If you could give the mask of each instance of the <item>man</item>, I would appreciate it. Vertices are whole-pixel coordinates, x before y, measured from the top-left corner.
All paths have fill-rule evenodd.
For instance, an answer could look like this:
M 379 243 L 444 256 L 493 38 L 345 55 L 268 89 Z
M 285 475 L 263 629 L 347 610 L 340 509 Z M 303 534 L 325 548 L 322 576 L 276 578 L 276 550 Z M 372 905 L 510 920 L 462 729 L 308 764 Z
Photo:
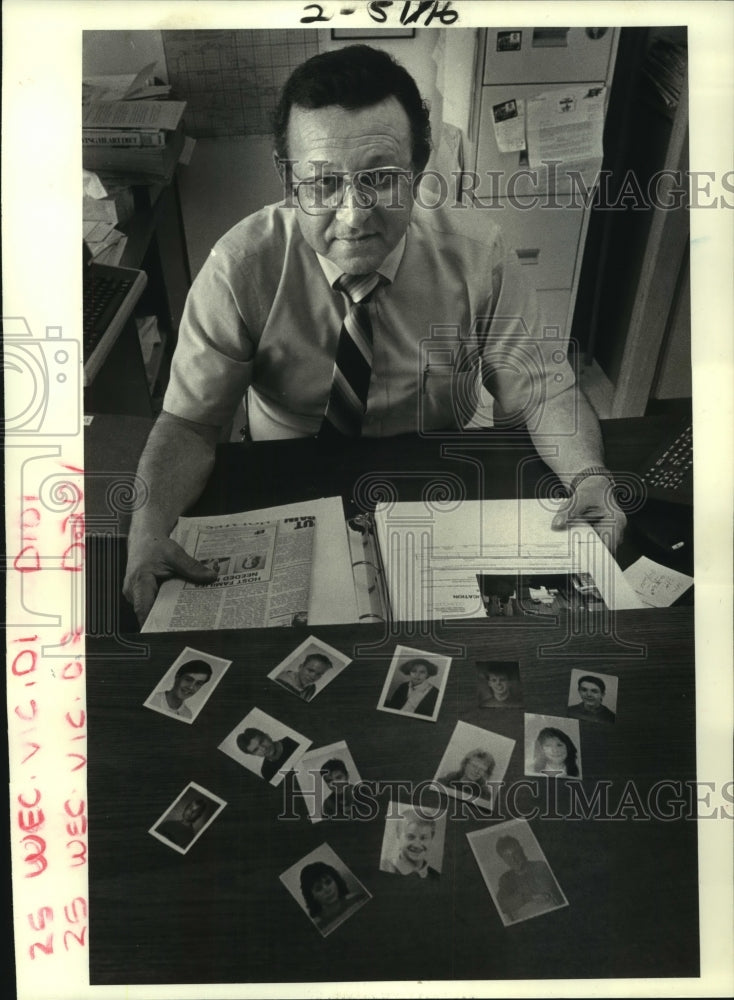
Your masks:
M 383 871 L 405 875 L 415 874 L 420 878 L 438 878 L 440 873 L 428 864 L 428 855 L 435 836 L 435 820 L 424 816 L 412 809 L 408 809 L 398 820 L 397 841 L 392 857 L 386 857 L 380 866 Z
M 353 797 L 352 787 L 349 782 L 347 767 L 343 760 L 334 758 L 326 761 L 320 769 L 321 775 L 329 791 L 329 795 L 324 800 L 322 806 L 322 814 L 324 818 L 331 818 L 338 817 L 342 818 L 350 816 Z
M 610 724 L 615 722 L 616 717 L 614 712 L 602 704 L 606 691 L 605 682 L 599 677 L 592 675 L 584 675 L 578 679 L 578 691 L 581 701 L 568 707 L 567 715 L 573 718 Z
M 306 656 L 298 667 L 294 669 L 287 669 L 275 678 L 277 682 L 287 689 L 295 693 L 304 701 L 311 701 L 316 691 L 316 683 L 332 666 L 331 660 L 323 654 L 319 653 L 313 653 Z
M 238 747 L 242 752 L 262 758 L 261 775 L 268 783 L 277 774 L 281 766 L 285 765 L 298 747 L 297 742 L 289 737 L 283 737 L 275 742 L 267 733 L 253 727 L 248 727 L 242 733 L 238 734 L 236 741 Z
M 203 685 L 209 681 L 212 675 L 212 667 L 208 662 L 201 660 L 190 660 L 178 668 L 174 680 L 174 684 L 170 690 L 158 692 L 151 697 L 150 701 L 151 707 L 170 715 L 189 720 L 193 718 L 190 708 L 184 703 L 200 690 Z
M 159 833 L 178 846 L 183 848 L 189 845 L 197 831 L 196 822 L 207 813 L 207 802 L 201 798 L 195 798 L 186 804 L 179 819 L 168 819 L 163 821 L 157 829 Z
M 546 910 L 563 905 L 563 898 L 546 861 L 528 861 L 522 846 L 516 838 L 506 835 L 499 838 L 496 845 L 496 850 L 509 869 L 500 876 L 497 896 L 499 907 L 509 920 L 513 921 L 524 915 L 521 910 L 529 904 L 533 904 L 533 913 L 537 913 L 539 907 Z
M 408 432 L 459 428 L 456 400 L 471 397 L 479 374 L 494 399 L 495 422 L 518 427 L 533 419 L 532 437 L 548 464 L 571 490 L 572 502 L 557 515 L 556 527 L 564 527 L 571 517 L 613 523 L 612 542 L 619 538 L 625 519 L 611 498 L 598 424 L 586 400 L 576 392 L 571 367 L 558 357 L 553 341 L 544 339 L 535 296 L 525 285 L 516 256 L 506 256 L 498 229 L 488 220 L 486 239 L 467 238 L 426 210 L 414 210 L 414 188 L 431 152 L 428 111 L 411 76 L 384 53 L 364 45 L 319 54 L 296 69 L 285 85 L 276 116 L 276 164 L 285 185 L 285 203 L 265 208 L 239 223 L 218 242 L 193 285 L 183 317 L 164 406 L 140 461 L 139 474 L 149 487 L 149 503 L 133 516 L 124 591 L 142 621 L 150 610 L 160 580 L 174 575 L 207 584 L 214 576 L 167 538 L 178 516 L 198 498 L 213 468 L 215 444 L 246 392 L 249 433 L 253 439 L 311 436 L 387 436 Z M 424 346 L 435 328 L 458 330 L 453 369 L 424 363 Z

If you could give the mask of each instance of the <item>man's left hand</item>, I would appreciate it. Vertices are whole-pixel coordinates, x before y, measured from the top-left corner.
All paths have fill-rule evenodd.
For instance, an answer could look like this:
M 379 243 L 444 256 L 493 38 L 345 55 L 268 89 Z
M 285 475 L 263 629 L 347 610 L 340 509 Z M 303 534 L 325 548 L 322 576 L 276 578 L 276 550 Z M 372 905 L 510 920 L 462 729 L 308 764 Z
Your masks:
M 578 484 L 563 509 L 554 516 L 551 527 L 556 530 L 564 530 L 577 523 L 584 522 L 591 523 L 608 548 L 613 554 L 622 540 L 627 520 L 625 515 L 618 505 L 614 496 L 613 483 L 604 475 L 593 475 L 585 478 Z

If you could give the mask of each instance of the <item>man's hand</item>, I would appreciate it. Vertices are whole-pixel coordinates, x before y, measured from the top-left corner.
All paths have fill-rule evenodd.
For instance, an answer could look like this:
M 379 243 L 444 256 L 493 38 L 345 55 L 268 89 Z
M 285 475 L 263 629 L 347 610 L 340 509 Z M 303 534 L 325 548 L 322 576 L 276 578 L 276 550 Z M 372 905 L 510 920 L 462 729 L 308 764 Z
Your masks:
M 622 540 L 626 524 L 626 517 L 617 504 L 614 495 L 612 482 L 604 475 L 593 475 L 585 478 L 579 482 L 564 508 L 555 515 L 552 522 L 552 529 L 564 530 L 574 523 L 585 522 L 592 524 L 608 549 L 614 553 Z
M 212 583 L 217 577 L 217 573 L 191 557 L 175 542 L 169 538 L 144 535 L 130 538 L 127 569 L 122 593 L 133 606 L 141 627 L 154 603 L 160 580 L 178 577 L 200 584 Z

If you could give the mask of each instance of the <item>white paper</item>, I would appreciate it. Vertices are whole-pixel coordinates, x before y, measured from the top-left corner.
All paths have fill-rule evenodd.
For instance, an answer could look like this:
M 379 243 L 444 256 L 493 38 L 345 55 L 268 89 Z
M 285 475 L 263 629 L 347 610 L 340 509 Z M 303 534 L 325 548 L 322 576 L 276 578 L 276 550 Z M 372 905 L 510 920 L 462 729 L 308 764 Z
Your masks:
M 207 518 L 180 518 L 171 536 L 179 541 L 179 531 L 187 529 L 189 524 L 205 522 L 212 525 L 233 523 L 250 524 L 258 521 L 279 519 L 303 514 L 315 517 L 316 525 L 312 557 L 312 570 L 308 614 L 308 625 L 335 624 L 350 624 L 358 621 L 359 617 L 351 568 L 351 559 L 341 497 L 331 497 L 248 511 L 235 515 L 219 515 Z
M 530 167 L 535 169 L 542 166 L 543 161 L 556 160 L 563 162 L 577 162 L 592 159 L 601 159 L 603 155 L 602 141 L 604 121 L 604 111 L 606 88 L 600 85 L 584 85 L 549 91 L 528 99 L 526 108 L 528 156 Z
M 659 608 L 671 606 L 694 582 L 692 577 L 668 568 L 642 556 L 623 572 L 627 582 L 646 606 Z
M 526 145 L 525 132 L 525 99 L 509 99 L 492 106 L 492 116 L 495 138 L 499 152 L 504 153 L 518 152 L 524 150 Z
M 559 505 L 535 500 L 469 500 L 446 510 L 421 502 L 399 503 L 376 510 L 375 520 L 393 619 L 408 621 L 485 616 L 476 574 L 485 573 L 536 573 L 589 574 L 610 611 L 645 607 L 623 575 L 617 563 L 591 525 L 581 522 L 566 530 L 555 530 L 550 526 Z

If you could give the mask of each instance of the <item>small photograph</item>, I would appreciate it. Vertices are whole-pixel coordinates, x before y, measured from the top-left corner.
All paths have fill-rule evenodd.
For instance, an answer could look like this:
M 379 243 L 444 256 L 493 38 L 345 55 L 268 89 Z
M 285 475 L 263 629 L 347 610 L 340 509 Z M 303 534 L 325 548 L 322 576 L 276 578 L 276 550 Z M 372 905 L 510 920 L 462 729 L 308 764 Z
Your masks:
M 414 875 L 419 878 L 439 879 L 442 869 L 446 822 L 446 813 L 436 816 L 419 808 L 391 801 L 387 813 L 379 867 L 381 871 L 407 876 Z
M 497 31 L 497 37 L 496 48 L 498 52 L 513 51 L 517 51 L 521 50 L 522 31 Z
M 304 701 L 311 702 L 352 660 L 313 635 L 305 640 L 284 660 L 273 669 L 267 676 L 276 683 Z
M 451 658 L 404 646 L 397 645 L 377 706 L 380 710 L 436 722 L 446 685 Z
M 448 794 L 477 804 L 491 810 L 493 806 L 495 786 L 503 780 L 516 741 L 459 720 L 456 726 L 438 767 L 434 778 Z
M 361 778 L 345 740 L 323 747 L 308 751 L 299 761 L 296 767 L 296 777 L 304 799 L 310 820 L 315 823 L 325 819 L 348 819 L 352 816 L 353 787 Z
M 476 576 L 485 612 L 488 617 L 547 616 L 566 610 L 594 612 L 602 611 L 606 605 L 590 573 L 547 573 L 519 574 L 483 573 Z
M 151 694 L 144 703 L 145 707 L 189 724 L 194 721 L 226 671 L 232 662 L 192 648 L 186 647 L 179 655 Z
M 579 727 L 579 721 L 572 719 L 525 713 L 525 774 L 529 776 L 537 776 L 582 778 Z
M 571 672 L 567 714 L 569 718 L 604 724 L 615 724 L 618 688 L 618 680 L 616 676 L 595 672 L 591 673 L 581 669 L 573 669 Z
M 263 568 L 266 564 L 266 555 L 254 553 L 245 553 L 245 554 L 234 556 L 232 573 L 242 573 Z
M 467 834 L 471 848 L 496 908 L 505 926 L 518 923 L 550 912 L 568 905 L 568 901 L 553 874 L 544 854 L 526 820 L 517 819 Z
M 223 799 L 194 782 L 190 782 L 173 803 L 163 814 L 148 832 L 156 838 L 179 853 L 185 854 L 227 804 Z
M 311 744 L 311 741 L 258 708 L 253 708 L 222 742 L 218 748 L 242 766 L 274 786 L 280 785 L 286 772 L 294 767 Z
M 475 665 L 477 674 L 477 705 L 482 708 L 521 708 L 524 704 L 523 691 L 520 676 L 519 663 L 515 661 L 477 661 Z
M 324 938 L 351 916 L 372 896 L 339 858 L 329 845 L 324 843 L 279 876 L 283 884 Z
M 500 122 L 517 117 L 518 113 L 516 100 L 513 99 L 493 105 L 493 117 L 495 122 Z

